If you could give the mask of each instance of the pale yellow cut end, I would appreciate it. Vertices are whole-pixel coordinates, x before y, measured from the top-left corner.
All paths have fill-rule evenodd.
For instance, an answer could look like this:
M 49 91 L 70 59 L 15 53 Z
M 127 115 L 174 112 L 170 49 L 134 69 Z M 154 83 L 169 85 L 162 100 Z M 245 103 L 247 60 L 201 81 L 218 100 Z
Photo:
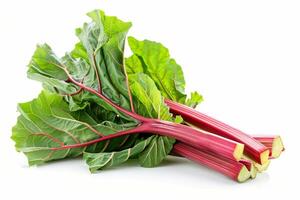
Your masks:
M 283 150 L 284 148 L 283 143 L 280 136 L 279 136 L 275 138 L 272 145 L 272 157 L 274 158 L 278 158 Z
M 257 172 L 256 166 L 255 168 L 254 165 L 251 167 L 250 175 L 252 179 L 256 178 Z
M 254 165 L 258 172 L 261 172 L 267 170 L 267 168 L 268 168 L 270 164 L 270 160 L 268 160 L 265 164 L 261 165 L 257 163 L 254 163 Z
M 250 178 L 250 173 L 244 165 L 241 169 L 237 178 L 237 181 L 241 183 L 244 182 Z
M 234 158 L 238 161 L 242 158 L 244 149 L 244 144 L 238 143 L 237 144 L 233 154 Z
M 263 165 L 269 161 L 269 152 L 270 154 L 269 150 L 267 150 L 263 152 L 260 154 L 260 157 L 261 165 Z

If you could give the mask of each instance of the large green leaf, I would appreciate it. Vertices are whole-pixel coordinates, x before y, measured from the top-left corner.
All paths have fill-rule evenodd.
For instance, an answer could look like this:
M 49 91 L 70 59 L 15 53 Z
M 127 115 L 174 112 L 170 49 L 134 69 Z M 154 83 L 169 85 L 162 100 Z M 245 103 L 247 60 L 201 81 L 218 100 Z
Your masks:
M 26 154 L 30 165 L 41 164 L 48 161 L 60 159 L 67 157 L 74 157 L 82 154 L 85 148 L 77 148 L 61 150 L 52 150 L 50 148 L 86 142 L 100 137 L 101 134 L 106 135 L 112 134 L 118 131 L 127 129 L 137 126 L 133 123 L 118 125 L 111 122 L 104 122 L 98 125 L 88 114 L 81 110 L 80 113 L 69 111 L 68 105 L 61 96 L 44 91 L 37 98 L 29 102 L 19 104 L 18 109 L 21 114 L 18 119 L 17 123 L 12 130 L 12 138 L 15 142 L 16 149 Z M 100 143 L 105 149 L 109 145 L 108 142 L 102 142 Z M 118 141 L 112 142 L 119 145 L 121 139 Z M 116 150 L 120 146 L 113 145 Z
M 141 166 L 146 167 L 152 167 L 156 166 L 161 163 L 164 158 L 169 154 L 172 149 L 175 139 L 163 136 L 152 136 L 145 139 L 142 139 L 132 147 L 119 151 L 108 152 L 94 153 L 93 152 L 84 154 L 84 158 L 89 166 L 91 172 L 95 172 L 94 171 L 110 167 L 116 166 L 124 162 L 133 157 L 137 157 Z M 137 113 L 150 118 L 154 118 L 166 120 L 171 121 L 173 120 L 172 116 L 169 112 L 168 107 L 164 103 L 163 97 L 161 95 L 155 84 L 150 77 L 142 73 L 134 74 L 129 76 L 130 86 L 132 93 L 134 101 L 135 108 Z
M 144 151 L 140 153 L 138 158 L 139 160 L 140 165 L 144 167 L 152 167 L 156 166 L 161 163 L 163 159 L 167 157 L 167 156 L 171 151 L 173 147 L 175 140 L 168 137 L 155 135 L 153 136 L 152 136 L 150 144 L 148 144 Z
M 190 98 L 186 100 L 185 87 L 185 82 L 181 66 L 177 64 L 175 60 L 170 57 L 168 49 L 161 44 L 153 41 L 147 40 L 140 41 L 132 37 L 128 38 L 129 45 L 133 53 L 134 54 L 126 59 L 126 69 L 128 74 L 133 74 L 142 72 L 150 76 L 152 80 L 153 80 L 163 96 L 174 101 L 185 104 L 192 107 L 196 107 L 203 99 L 201 95 L 196 92 L 192 92 Z
M 125 149 L 121 151 L 117 151 L 100 153 L 84 153 L 83 159 L 85 160 L 88 165 L 91 172 L 94 172 L 98 170 L 116 166 L 121 164 L 125 162 L 129 159 L 136 156 L 137 155 L 145 150 L 145 149 L 149 144 L 153 143 L 153 142 L 152 138 L 157 136 L 152 136 L 148 138 L 140 141 L 136 143 L 133 147 Z M 145 158 L 146 162 L 151 162 L 151 159 L 150 161 L 146 155 Z
M 107 97 L 115 103 L 129 110 L 130 106 L 125 71 L 123 63 L 123 58 L 124 46 L 126 35 L 132 23 L 122 21 L 113 16 L 106 16 L 103 11 L 96 10 L 88 13 L 92 20 L 90 23 L 85 23 L 82 28 L 78 28 L 76 32 L 80 40 L 71 54 L 67 53 L 64 57 L 60 58 L 55 55 L 50 47 L 46 44 L 37 46 L 36 50 L 29 65 L 28 77 L 42 82 L 45 89 L 64 95 L 69 104 L 70 109 L 74 111 L 86 108 L 91 102 L 95 102 L 102 107 L 106 111 L 114 114 L 127 120 L 133 120 L 124 115 L 95 95 L 85 91 L 80 91 L 78 87 L 69 82 L 65 70 L 69 72 L 73 78 L 87 86 L 96 90 L 99 90 L 101 84 L 101 92 Z
M 121 101 L 128 98 L 128 89 L 126 83 L 125 76 L 125 72 L 123 62 L 123 57 L 124 47 L 126 35 L 128 31 L 131 26 L 131 22 L 124 22 L 112 16 L 106 16 L 103 11 L 96 10 L 89 13 L 88 12 L 88 16 L 92 18 L 93 21 L 90 23 L 85 23 L 82 28 L 76 30 L 77 34 L 84 48 L 86 49 L 91 66 L 97 71 L 100 80 L 95 80 L 101 82 L 102 88 L 102 92 L 108 96 L 114 98 L 112 100 L 116 102 Z
M 135 107 L 136 109 L 137 107 L 137 113 L 150 118 L 162 119 L 163 120 L 172 121 L 172 116 L 169 111 L 169 109 L 164 102 L 164 100 L 160 92 L 157 88 L 153 80 L 147 75 L 143 73 L 139 73 L 135 74 L 129 75 L 129 79 L 131 91 L 134 99 Z
M 152 78 L 163 95 L 168 98 L 178 102 L 185 102 L 186 96 L 184 92 L 185 84 L 183 73 L 181 68 L 174 59 L 170 58 L 169 51 L 162 44 L 148 40 L 140 41 L 132 37 L 128 38 L 129 45 L 133 53 L 137 56 L 127 61 L 127 67 L 130 69 L 127 71 L 139 71 L 143 68 L 143 72 L 147 74 Z M 139 64 L 137 60 L 138 56 L 141 60 Z M 142 64 L 142 67 L 139 65 Z
M 137 73 L 129 76 L 130 86 L 134 100 L 135 104 L 135 108 L 139 108 L 137 110 L 138 113 L 151 118 L 155 118 L 169 121 L 173 121 L 172 115 L 170 114 L 169 109 L 165 104 L 162 96 L 160 92 L 157 88 L 154 82 L 150 77 L 143 73 Z M 172 149 L 175 139 L 169 137 L 163 136 L 156 136 L 152 138 L 150 143 L 140 155 L 139 153 L 139 162 L 141 166 L 146 167 L 153 167 L 158 165 L 169 154 Z

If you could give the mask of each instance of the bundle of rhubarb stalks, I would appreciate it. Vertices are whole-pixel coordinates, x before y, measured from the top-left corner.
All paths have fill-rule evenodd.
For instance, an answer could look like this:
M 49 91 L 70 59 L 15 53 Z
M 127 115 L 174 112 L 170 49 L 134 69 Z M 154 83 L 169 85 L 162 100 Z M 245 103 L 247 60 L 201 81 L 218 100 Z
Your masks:
M 27 72 L 28 78 L 42 82 L 43 89 L 38 97 L 31 101 L 18 104 L 19 117 L 16 124 L 12 130 L 12 138 L 15 142 L 16 150 L 22 152 L 27 156 L 29 165 L 40 165 L 55 160 L 78 157 L 82 157 L 92 172 L 118 166 L 130 159 L 135 159 L 143 167 L 156 167 L 170 154 L 186 158 L 219 172 L 239 182 L 243 182 L 250 178 L 255 178 L 257 173 L 267 169 L 271 159 L 277 158 L 284 149 L 280 136 L 251 136 L 234 128 L 197 111 L 196 107 L 204 98 L 197 92 L 192 92 L 189 96 L 185 92 L 185 81 L 182 69 L 170 55 L 168 49 L 160 43 L 148 40 L 138 40 L 133 37 L 126 37 L 131 26 L 131 22 L 125 22 L 113 16 L 107 16 L 103 11 L 95 10 L 87 14 L 92 20 L 76 30 L 76 34 L 79 39 L 74 48 L 62 57 L 58 57 L 48 44 L 38 45 L 29 63 Z M 132 52 L 130 57 L 124 58 L 124 50 L 126 39 Z
M 260 173 L 266 170 L 270 164 L 271 160 L 279 157 L 284 148 L 281 137 L 277 135 L 261 136 L 251 136 L 222 122 L 219 121 L 202 113 L 186 106 L 167 100 L 166 101 L 167 105 L 169 105 L 172 113 L 181 115 L 185 121 L 187 123 L 197 128 L 201 129 L 202 132 L 207 131 L 206 133 L 209 134 L 219 135 L 221 139 L 219 142 L 223 144 L 224 149 L 220 149 L 214 152 L 212 151 L 207 151 L 203 149 L 197 149 L 183 143 L 178 143 L 174 145 L 173 152 L 176 155 L 184 157 L 202 165 L 209 167 L 239 182 L 243 182 L 249 179 L 249 178 L 254 179 L 259 171 Z M 225 154 L 226 149 L 230 149 L 229 154 Z

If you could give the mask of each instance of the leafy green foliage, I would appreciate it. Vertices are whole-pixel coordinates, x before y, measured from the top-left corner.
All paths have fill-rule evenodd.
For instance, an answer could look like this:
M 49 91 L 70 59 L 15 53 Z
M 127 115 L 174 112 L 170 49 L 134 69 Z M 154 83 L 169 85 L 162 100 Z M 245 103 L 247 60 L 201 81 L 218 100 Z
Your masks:
M 135 108 L 139 108 L 137 110 L 138 114 L 152 118 L 163 119 L 163 120 L 172 121 L 172 117 L 170 113 L 169 112 L 169 108 L 165 105 L 164 100 L 160 92 L 151 78 L 145 74 L 141 73 L 137 73 L 139 74 L 134 74 L 129 76 L 130 86 L 132 93 L 133 96 L 136 101 L 134 101 L 135 103 Z
M 203 101 L 203 99 L 202 95 L 201 95 L 196 91 L 191 93 L 191 97 L 190 98 L 186 100 L 185 104 L 190 107 L 195 108 L 196 108 L 197 105 Z
M 111 166 L 115 166 L 124 162 L 130 158 L 134 156 L 138 157 L 139 162 L 141 166 L 146 167 L 152 167 L 156 166 L 162 162 L 171 151 L 175 140 L 171 138 L 164 136 L 152 136 L 146 139 L 143 139 L 133 147 L 116 152 L 108 152 L 92 153 L 84 154 L 84 158 L 89 166 L 91 171 L 93 172 L 96 170 L 103 169 Z M 157 88 L 155 84 L 150 77 L 142 73 L 130 75 L 130 87 L 134 100 L 134 105 L 137 113 L 150 118 L 154 118 L 166 120 L 173 121 L 173 119 L 170 113 L 168 108 L 165 104 L 160 92 Z
M 160 91 L 164 97 L 177 102 L 185 104 L 192 107 L 196 107 L 202 100 L 202 96 L 196 92 L 192 92 L 190 99 L 186 100 L 185 87 L 185 82 L 181 66 L 177 64 L 175 60 L 170 57 L 168 49 L 161 44 L 153 41 L 147 40 L 139 41 L 133 37 L 129 37 L 128 40 L 129 45 L 133 53 L 133 55 L 126 59 L 126 69 L 128 74 L 144 73 L 151 77 Z
M 130 36 L 129 43 L 134 54 L 126 60 L 126 71 L 124 64 L 124 48 L 126 36 L 131 26 L 131 22 L 124 22 L 113 16 L 107 16 L 103 11 L 95 10 L 87 14 L 92 21 L 75 30 L 79 40 L 71 52 L 59 57 L 55 54 L 49 45 L 45 44 L 37 45 L 36 49 L 28 66 L 27 74 L 29 78 L 41 82 L 44 89 L 36 99 L 28 102 L 19 104 L 18 109 L 20 115 L 16 124 L 12 130 L 12 138 L 15 142 L 16 150 L 22 152 L 27 156 L 29 165 L 39 165 L 49 161 L 84 155 L 83 158 L 89 166 L 91 172 L 119 165 L 133 158 L 137 158 L 142 167 L 154 167 L 163 161 L 172 149 L 175 139 L 166 136 L 138 134 L 124 136 L 78 148 L 70 148 L 69 145 L 75 145 L 85 143 L 103 136 L 114 134 L 120 131 L 132 129 L 140 125 L 136 120 L 117 109 L 104 99 L 99 97 L 99 93 L 116 105 L 129 111 L 133 109 L 141 116 L 169 121 L 182 124 L 183 120 L 180 116 L 171 116 L 168 106 L 164 102 L 164 97 L 194 107 L 202 100 L 202 96 L 195 92 L 191 94 L 191 98 L 187 100 L 185 92 L 185 82 L 181 67 L 170 56 L 168 50 L 162 44 L 146 40 L 139 41 Z M 98 95 L 94 94 L 85 89 L 81 88 L 73 82 L 77 82 L 98 93 Z M 131 108 L 130 95 L 131 92 L 134 108 Z
M 150 77 L 143 73 L 137 73 L 129 76 L 131 92 L 135 100 L 135 108 L 139 108 L 137 110 L 138 114 L 152 118 L 155 118 L 170 121 L 174 121 L 169 111 L 169 108 L 165 105 L 164 100 L 160 92 L 157 88 L 154 82 Z M 156 166 L 169 154 L 172 149 L 175 139 L 164 136 L 155 136 L 150 143 L 140 155 L 139 158 L 139 162 L 141 166 L 148 167 L 152 167 Z
M 84 153 L 83 159 L 84 159 L 89 166 L 90 172 L 94 172 L 98 170 L 116 166 L 121 164 L 125 162 L 129 159 L 137 155 L 142 152 L 144 152 L 145 148 L 153 141 L 153 137 L 157 137 L 156 136 L 152 136 L 148 138 L 137 142 L 133 147 L 125 149 L 121 151 L 117 151 L 100 153 Z M 149 161 L 149 159 L 144 159 Z
M 175 140 L 171 138 L 165 136 L 161 136 L 153 135 L 150 144 L 146 147 L 144 151 L 140 153 L 138 159 L 141 166 L 146 167 L 154 167 L 161 163 L 171 151 L 175 142 Z
M 128 110 L 130 109 L 128 91 L 123 64 L 123 57 L 124 45 L 127 32 L 131 26 L 131 23 L 122 22 L 115 17 L 105 16 L 102 11 L 95 10 L 87 14 L 92 18 L 92 22 L 84 24 L 82 28 L 78 28 L 76 32 L 81 42 L 77 44 L 71 54 L 67 54 L 61 58 L 57 57 L 48 45 L 38 45 L 36 50 L 29 65 L 28 77 L 39 81 L 43 83 L 45 89 L 64 95 L 68 94 L 72 94 L 80 89 L 73 84 L 66 82 L 67 78 L 65 71 L 68 71 L 75 79 L 80 81 L 85 85 L 98 91 L 100 85 L 103 94 L 117 104 Z M 74 111 L 82 109 L 91 104 L 91 102 L 95 102 L 110 113 L 113 112 L 117 115 L 127 120 L 132 120 L 96 96 L 86 91 L 83 91 L 76 95 L 68 96 L 65 98 L 69 103 L 70 110 Z
M 82 154 L 85 148 L 78 148 L 59 150 L 52 150 L 53 147 L 60 147 L 64 145 L 68 145 L 86 142 L 97 138 L 101 135 L 107 135 L 112 134 L 118 131 L 134 127 L 137 125 L 133 123 L 130 123 L 122 125 L 118 125 L 111 122 L 96 123 L 86 112 L 82 111 L 79 113 L 69 111 L 68 104 L 64 101 L 62 97 L 56 94 L 43 91 L 37 98 L 29 102 L 19 104 L 18 109 L 21 114 L 16 125 L 12 128 L 12 138 L 16 143 L 16 149 L 25 153 L 28 158 L 29 165 L 41 164 L 48 161 L 60 159 L 68 157 L 75 157 Z M 101 146 L 105 145 L 105 142 L 100 142 Z
M 157 86 L 164 96 L 170 99 L 180 102 L 184 102 L 186 97 L 184 93 L 185 83 L 181 67 L 177 64 L 175 60 L 170 57 L 168 49 L 163 46 L 162 44 L 154 42 L 148 40 L 140 41 L 132 37 L 129 37 L 128 40 L 130 47 L 132 51 L 136 57 L 131 58 L 127 63 L 128 68 L 132 69 L 128 71 L 135 71 L 133 72 L 141 71 L 149 75 L 155 82 Z M 129 65 L 131 64 L 137 64 L 137 69 L 135 69 L 136 65 Z M 137 61 L 137 57 L 141 59 L 141 61 Z

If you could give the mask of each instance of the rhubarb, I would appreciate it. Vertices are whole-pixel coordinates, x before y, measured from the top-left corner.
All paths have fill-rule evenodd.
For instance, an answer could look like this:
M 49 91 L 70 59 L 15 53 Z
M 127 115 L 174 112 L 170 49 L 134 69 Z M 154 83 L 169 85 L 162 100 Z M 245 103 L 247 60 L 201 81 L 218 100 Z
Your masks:
M 284 151 L 284 146 L 282 140 L 280 136 L 254 136 L 253 138 L 255 139 L 264 145 L 268 148 L 270 153 L 269 154 L 270 158 L 278 158 L 281 154 L 282 151 Z
M 249 160 L 245 159 L 241 159 L 239 162 L 246 166 L 248 170 L 250 173 L 251 178 L 253 179 L 255 178 L 257 174 L 257 170 L 254 166 L 253 162 L 252 162 Z
M 185 91 L 185 82 L 182 69 L 170 55 L 168 49 L 159 43 L 147 40 L 140 41 L 132 37 L 127 38 L 134 55 L 124 60 L 124 51 L 127 34 L 131 26 L 131 22 L 124 22 L 113 16 L 108 16 L 98 9 L 88 13 L 92 21 L 75 30 L 79 40 L 72 51 L 67 53 L 62 57 L 58 57 L 47 44 L 38 45 L 29 63 L 27 74 L 30 79 L 36 80 L 42 83 L 43 89 L 39 96 L 31 101 L 18 104 L 19 117 L 16 124 L 12 130 L 12 138 L 15 142 L 16 150 L 22 152 L 27 156 L 29 165 L 38 165 L 55 160 L 82 156 L 88 165 L 91 172 L 117 166 L 131 159 L 137 159 L 141 167 L 154 167 L 161 163 L 170 153 L 181 156 L 213 169 L 239 182 L 243 182 L 250 178 L 255 178 L 257 171 L 265 170 L 270 163 L 269 156 L 277 158 L 283 149 L 283 145 L 280 137 L 272 137 L 254 138 L 232 127 L 205 115 L 193 109 L 202 101 L 202 96 L 196 92 L 192 92 L 189 98 Z
M 257 141 L 252 137 L 230 126 L 219 121 L 189 107 L 169 100 L 165 100 L 166 104 L 170 107 L 170 111 L 175 114 L 181 116 L 185 121 L 194 125 L 202 129 L 213 133 L 236 141 L 241 143 L 245 145 L 245 153 L 257 162 L 263 164 L 268 162 L 269 150 L 264 145 Z
M 108 158 L 113 159 L 120 154 L 126 158 L 123 162 L 131 157 L 130 151 L 138 144 L 148 144 L 138 154 L 141 166 L 152 167 L 157 165 L 169 154 L 176 139 L 196 148 L 206 150 L 233 160 L 239 160 L 243 153 L 244 145 L 235 141 L 212 134 L 208 134 L 177 122 L 169 111 L 160 92 L 151 78 L 143 73 L 127 75 L 125 68 L 122 64 L 126 35 L 132 23 L 121 21 L 115 17 L 107 16 L 102 11 L 96 10 L 87 14 L 93 21 L 84 24 L 82 28 L 76 29 L 76 33 L 80 41 L 71 53 L 67 53 L 62 57 L 58 57 L 47 44 L 38 45 L 29 64 L 27 73 L 29 78 L 42 82 L 44 88 L 39 97 L 29 102 L 19 104 L 18 108 L 20 116 L 16 125 L 13 129 L 13 134 L 12 138 L 16 143 L 17 150 L 25 153 L 30 165 L 37 165 L 53 160 L 62 159 L 68 157 L 74 157 L 84 154 L 84 159 L 89 160 L 94 157 L 101 157 L 104 161 L 107 157 L 103 152 L 119 152 L 119 154 L 113 153 Z M 152 147 L 157 146 L 157 151 Z M 111 164 L 100 166 L 107 167 Z M 147 140 L 151 136 L 151 141 Z
M 175 144 L 173 148 L 173 152 L 178 155 L 186 158 L 190 160 L 195 162 L 213 169 L 229 177 L 234 180 L 238 181 L 239 182 L 243 182 L 250 178 L 250 173 L 245 165 L 239 162 L 224 158 L 219 158 L 221 157 L 206 152 L 204 151 L 198 150 L 188 145 L 181 143 L 177 143 L 179 144 Z

